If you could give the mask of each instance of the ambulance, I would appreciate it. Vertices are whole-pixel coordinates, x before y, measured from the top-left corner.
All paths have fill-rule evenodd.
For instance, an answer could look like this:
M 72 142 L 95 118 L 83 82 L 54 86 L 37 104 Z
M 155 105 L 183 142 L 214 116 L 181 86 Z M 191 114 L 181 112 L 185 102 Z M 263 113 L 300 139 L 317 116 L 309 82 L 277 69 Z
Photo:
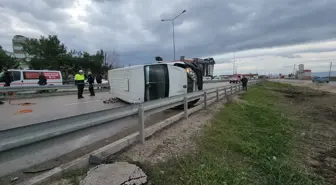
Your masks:
M 39 81 L 39 77 L 41 73 L 46 77 L 47 81 L 47 85 L 63 85 L 63 83 L 62 76 L 60 71 L 44 70 L 30 70 L 12 69 L 8 69 L 12 76 L 12 81 L 10 85 L 12 87 L 39 86 L 38 81 Z M 0 87 L 3 87 L 5 83 L 4 80 L 4 72 L 0 72 Z

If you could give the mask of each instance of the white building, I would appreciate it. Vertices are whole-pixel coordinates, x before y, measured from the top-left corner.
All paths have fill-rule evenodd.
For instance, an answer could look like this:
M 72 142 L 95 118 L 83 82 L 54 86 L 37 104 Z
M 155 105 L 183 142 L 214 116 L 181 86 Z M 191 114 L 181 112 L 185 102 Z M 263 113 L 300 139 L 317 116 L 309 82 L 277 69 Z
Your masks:
M 20 59 L 21 59 L 25 60 L 27 57 L 26 53 L 23 50 L 23 46 L 21 45 L 25 43 L 27 38 L 21 35 L 15 35 L 12 40 L 13 51 L 15 58 Z
M 19 61 L 20 61 L 20 68 L 21 68 L 25 69 L 29 67 L 28 66 L 27 62 L 30 61 L 30 57 L 31 58 L 28 54 L 24 52 L 22 43 L 23 44 L 24 44 L 28 38 L 21 35 L 15 35 L 12 40 L 13 52 L 15 58 Z
M 311 79 L 312 77 L 312 73 L 310 69 L 304 69 L 304 65 L 302 64 L 300 64 L 299 67 L 298 71 L 296 73 L 298 79 Z

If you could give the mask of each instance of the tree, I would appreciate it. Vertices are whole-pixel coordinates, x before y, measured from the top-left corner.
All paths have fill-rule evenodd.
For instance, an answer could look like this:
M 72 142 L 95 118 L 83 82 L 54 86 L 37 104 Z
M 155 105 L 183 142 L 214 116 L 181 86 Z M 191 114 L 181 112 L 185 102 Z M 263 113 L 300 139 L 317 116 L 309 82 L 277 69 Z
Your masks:
M 67 55 L 67 51 L 65 45 L 60 41 L 56 35 L 51 36 L 50 34 L 48 37 L 41 36 L 39 39 L 27 39 L 25 43 L 22 44 L 23 46 L 24 51 L 32 57 L 29 63 L 31 68 L 36 69 L 51 69 L 60 70 L 60 66 L 64 64 L 63 58 Z
M 63 74 L 64 78 L 68 78 L 68 75 L 77 73 L 80 68 L 86 72 L 90 70 L 94 73 L 98 73 L 103 69 L 104 57 L 104 51 L 102 50 L 97 51 L 96 53 L 92 55 L 87 52 L 72 50 L 68 51 L 65 45 L 60 41 L 56 35 L 46 37 L 42 36 L 38 39 L 27 39 L 26 43 L 23 44 L 24 51 L 32 57 L 29 63 L 32 69 L 46 69 L 61 70 Z
M 4 68 L 17 68 L 19 66 L 19 62 L 17 62 L 15 58 L 11 56 L 10 57 L 2 47 L 1 45 L 0 47 L 0 70 L 2 70 Z

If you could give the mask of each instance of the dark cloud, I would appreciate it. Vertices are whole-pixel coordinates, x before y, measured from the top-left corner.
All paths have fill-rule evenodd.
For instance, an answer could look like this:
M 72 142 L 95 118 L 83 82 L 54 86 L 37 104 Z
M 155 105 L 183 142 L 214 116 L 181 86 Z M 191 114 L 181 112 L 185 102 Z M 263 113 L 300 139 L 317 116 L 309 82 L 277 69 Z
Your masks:
M 194 1 L 190 0 L 173 0 L 169 1 L 159 0 L 130 0 L 126 1 L 116 0 L 96 0 L 92 1 L 86 0 L 37 0 L 31 1 L 3 0 L 0 16 L 0 20 L 8 22 L 10 16 L 16 17 L 25 23 L 25 27 L 29 27 L 38 30 L 44 34 L 57 34 L 69 48 L 93 51 L 101 48 L 107 50 L 117 50 L 120 54 L 120 60 L 128 64 L 145 63 L 150 63 L 154 61 L 154 57 L 159 55 L 168 60 L 173 59 L 172 38 L 172 24 L 168 22 L 163 22 L 159 20 L 173 18 L 186 8 L 187 12 L 174 21 L 175 25 L 176 56 L 184 55 L 188 57 L 197 57 L 208 56 L 240 50 L 281 46 L 332 39 L 336 37 L 336 21 L 333 17 L 336 5 L 336 0 L 326 0 L 322 1 L 312 0 L 238 0 L 230 2 L 219 0 Z M 10 28 L 0 28 L 0 46 L 12 38 L 7 35 L 14 35 L 18 32 Z M 283 57 L 291 58 L 298 56 L 284 53 Z M 81 6 L 79 10 L 72 7 Z M 22 30 L 20 34 L 26 35 Z M 5 31 L 11 34 L 4 34 Z

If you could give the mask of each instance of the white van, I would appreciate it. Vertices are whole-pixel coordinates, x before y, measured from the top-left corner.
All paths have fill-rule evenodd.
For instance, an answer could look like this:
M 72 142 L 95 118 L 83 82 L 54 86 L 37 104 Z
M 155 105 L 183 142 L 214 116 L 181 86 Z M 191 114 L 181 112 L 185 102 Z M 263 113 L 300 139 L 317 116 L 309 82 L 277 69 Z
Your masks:
M 63 83 L 62 76 L 60 71 L 40 70 L 28 70 L 12 69 L 7 70 L 12 74 L 12 81 L 10 85 L 11 87 L 26 86 L 39 86 L 38 84 L 40 73 L 43 73 L 47 80 L 47 85 L 63 85 Z M 5 83 L 4 82 L 4 72 L 0 72 L 0 87 L 3 87 Z
M 203 86 L 202 75 L 202 69 L 196 62 L 175 62 L 173 63 L 157 63 L 153 64 L 132 66 L 123 68 L 113 69 L 108 71 L 108 79 L 112 96 L 128 103 L 142 103 L 148 101 L 189 93 L 196 91 L 202 90 Z M 198 100 L 190 102 L 190 105 L 195 104 Z

